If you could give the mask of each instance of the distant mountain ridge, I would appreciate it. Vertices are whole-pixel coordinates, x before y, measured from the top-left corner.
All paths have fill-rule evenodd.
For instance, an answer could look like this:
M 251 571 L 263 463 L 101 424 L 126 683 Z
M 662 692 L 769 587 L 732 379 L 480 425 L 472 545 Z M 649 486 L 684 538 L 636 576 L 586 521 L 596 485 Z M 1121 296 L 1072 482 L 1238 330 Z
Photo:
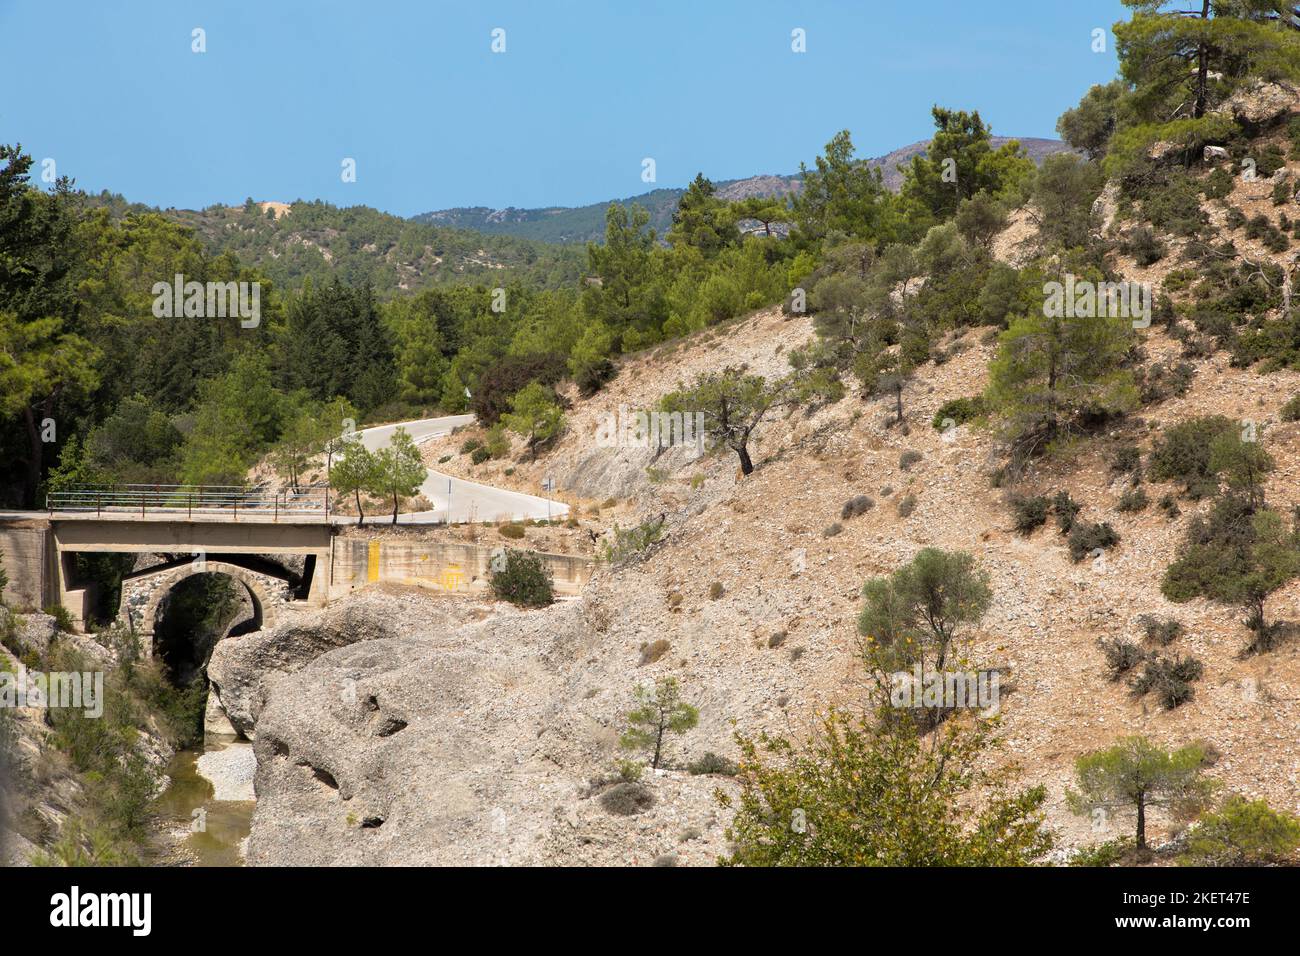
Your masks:
M 582 243 L 601 240 L 604 234 L 605 210 L 611 202 L 642 205 L 650 212 L 650 225 L 662 235 L 668 228 L 684 188 L 659 188 L 640 195 L 574 207 L 515 208 L 461 207 L 427 212 L 410 217 L 416 222 L 555 243 Z M 719 196 L 732 201 L 749 197 L 786 195 L 799 191 L 802 182 L 799 174 L 761 174 L 742 179 L 717 181 Z M 885 185 L 895 191 L 901 187 L 903 177 L 897 167 L 924 153 L 931 141 L 922 140 L 866 161 L 871 166 L 882 169 Z M 1060 140 L 1026 137 L 992 137 L 995 147 L 1016 138 L 1036 164 L 1054 153 L 1069 151 L 1070 147 Z

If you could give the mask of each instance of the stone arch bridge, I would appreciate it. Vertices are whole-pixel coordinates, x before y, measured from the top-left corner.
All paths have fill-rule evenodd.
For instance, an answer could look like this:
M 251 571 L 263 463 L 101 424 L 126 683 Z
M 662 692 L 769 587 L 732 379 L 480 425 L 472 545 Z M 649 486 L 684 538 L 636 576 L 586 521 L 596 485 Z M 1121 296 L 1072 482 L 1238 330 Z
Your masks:
M 263 568 L 250 567 L 237 556 L 222 560 L 199 556 L 192 560 L 173 562 L 134 573 L 123 579 L 119 619 L 140 637 L 140 645 L 145 654 L 151 654 L 158 615 L 168 594 L 185 579 L 202 574 L 223 574 L 233 579 L 246 590 L 253 609 L 253 630 L 274 625 L 284 604 L 293 599 L 294 586 L 287 573 L 275 574 Z

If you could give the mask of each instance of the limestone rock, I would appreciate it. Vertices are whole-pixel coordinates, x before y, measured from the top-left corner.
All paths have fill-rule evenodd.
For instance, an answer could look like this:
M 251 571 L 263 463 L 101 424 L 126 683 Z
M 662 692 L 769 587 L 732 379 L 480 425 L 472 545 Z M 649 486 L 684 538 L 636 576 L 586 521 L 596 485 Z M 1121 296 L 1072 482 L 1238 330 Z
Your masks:
M 1291 114 L 1300 112 L 1300 91 L 1288 83 L 1257 81 L 1234 92 L 1215 112 L 1230 116 L 1235 120 L 1248 126 L 1257 128 L 1271 125 Z
M 327 651 L 358 642 L 393 637 L 396 633 L 389 623 L 395 612 L 392 601 L 366 596 L 317 614 L 306 612 L 287 617 L 278 625 L 269 629 L 226 638 L 215 645 L 208 667 L 208 675 L 230 722 L 237 732 L 251 739 L 262 700 L 262 682 L 272 675 L 293 673 Z

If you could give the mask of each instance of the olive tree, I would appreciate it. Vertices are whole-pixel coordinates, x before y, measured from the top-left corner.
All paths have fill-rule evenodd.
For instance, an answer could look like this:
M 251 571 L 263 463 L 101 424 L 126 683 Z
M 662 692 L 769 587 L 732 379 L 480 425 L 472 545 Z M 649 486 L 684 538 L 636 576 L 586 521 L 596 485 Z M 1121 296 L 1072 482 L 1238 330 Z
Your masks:
M 660 400 L 660 409 L 666 413 L 703 414 L 704 430 L 707 437 L 724 444 L 738 455 L 742 475 L 752 474 L 754 466 L 749 450 L 749 444 L 754 432 L 766 418 L 794 400 L 794 390 L 789 379 L 770 382 L 762 376 L 747 374 L 740 368 L 729 366 L 720 371 L 700 374 L 691 385 L 668 394 Z

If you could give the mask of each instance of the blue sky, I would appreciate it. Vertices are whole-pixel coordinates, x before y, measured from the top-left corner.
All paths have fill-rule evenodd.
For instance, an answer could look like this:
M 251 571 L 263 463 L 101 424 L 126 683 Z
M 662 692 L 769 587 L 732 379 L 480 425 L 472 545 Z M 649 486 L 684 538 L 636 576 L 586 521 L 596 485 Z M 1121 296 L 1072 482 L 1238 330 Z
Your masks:
M 0 0 L 0 55 L 12 93 L 0 101 L 0 140 L 21 143 L 38 161 L 49 156 L 86 190 L 110 189 L 138 202 L 187 208 L 257 199 L 322 199 L 341 205 L 365 204 L 405 216 L 443 207 L 578 205 L 642 193 L 642 159 L 655 159 L 658 186 L 684 185 L 698 170 L 715 179 L 790 172 L 812 159 L 838 129 L 849 128 L 861 156 L 877 155 L 929 135 L 931 104 L 978 110 L 1000 135 L 1053 136 L 1056 117 L 1090 86 L 1116 73 L 1109 25 L 1125 16 L 1119 0 L 996 0 L 992 3 L 850 0 L 542 0 L 468 2 L 369 0 Z M 1107 28 L 1106 53 L 1092 52 L 1092 29 Z M 806 53 L 791 52 L 791 30 L 806 30 Z M 206 53 L 192 53 L 192 29 L 206 31 Z M 341 162 L 356 159 L 356 182 L 341 181 Z M 491 52 L 493 29 L 505 30 L 505 53 Z

